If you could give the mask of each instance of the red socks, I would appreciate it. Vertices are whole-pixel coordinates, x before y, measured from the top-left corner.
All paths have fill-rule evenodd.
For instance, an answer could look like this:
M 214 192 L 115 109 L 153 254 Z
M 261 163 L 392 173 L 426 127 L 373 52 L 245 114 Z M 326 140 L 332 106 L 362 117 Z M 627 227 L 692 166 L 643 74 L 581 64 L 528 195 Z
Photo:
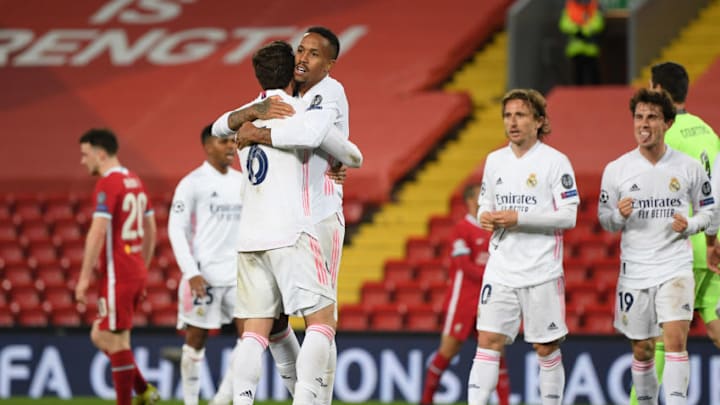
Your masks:
M 446 358 L 439 353 L 436 353 L 427 371 L 421 401 L 422 405 L 432 404 L 433 397 L 438 387 L 442 374 L 448 367 L 450 360 Z

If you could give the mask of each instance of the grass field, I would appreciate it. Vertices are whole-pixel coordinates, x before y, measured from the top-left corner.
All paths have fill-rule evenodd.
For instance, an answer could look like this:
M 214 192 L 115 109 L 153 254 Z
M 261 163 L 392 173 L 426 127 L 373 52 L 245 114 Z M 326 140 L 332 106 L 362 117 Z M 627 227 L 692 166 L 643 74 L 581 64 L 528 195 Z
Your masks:
M 110 405 L 115 404 L 114 400 L 104 400 L 95 398 L 81 397 L 76 397 L 70 400 L 65 400 L 54 397 L 45 397 L 36 399 L 24 397 L 15 397 L 6 399 L 0 399 L 0 404 L 15 405 L 105 405 Z M 259 401 L 255 404 L 262 405 L 289 405 L 292 401 Z M 369 405 L 408 405 L 404 402 L 383 403 L 378 401 L 369 401 L 362 404 Z M 162 400 L 158 405 L 181 405 L 184 403 L 180 400 Z M 341 402 L 337 401 L 333 401 L 333 405 L 350 405 L 350 403 Z M 207 401 L 201 401 L 200 404 L 205 405 Z

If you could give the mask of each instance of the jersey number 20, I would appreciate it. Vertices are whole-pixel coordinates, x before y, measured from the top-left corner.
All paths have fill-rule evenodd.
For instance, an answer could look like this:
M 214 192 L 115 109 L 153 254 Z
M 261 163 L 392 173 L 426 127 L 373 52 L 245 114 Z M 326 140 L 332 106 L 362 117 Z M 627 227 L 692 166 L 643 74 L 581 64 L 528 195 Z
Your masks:
M 122 226 L 122 234 L 121 236 L 123 240 L 134 240 L 139 237 L 141 238 L 144 236 L 143 221 L 145 210 L 147 206 L 147 195 L 143 192 L 136 194 L 130 193 L 126 194 L 123 200 L 122 207 L 123 212 L 127 212 L 128 214 Z

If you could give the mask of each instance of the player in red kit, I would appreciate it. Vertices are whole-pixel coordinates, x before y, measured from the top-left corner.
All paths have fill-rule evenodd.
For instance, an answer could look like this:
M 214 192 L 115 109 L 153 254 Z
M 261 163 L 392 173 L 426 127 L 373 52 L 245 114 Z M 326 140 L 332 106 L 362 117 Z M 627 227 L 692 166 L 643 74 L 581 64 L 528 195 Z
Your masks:
M 91 129 L 80 138 L 81 162 L 93 176 L 100 176 L 92 196 L 95 207 L 92 221 L 86 237 L 83 262 L 75 293 L 76 301 L 84 304 L 87 300 L 87 292 L 93 270 L 98 264 L 99 278 L 98 319 L 92 324 L 91 339 L 95 346 L 109 357 L 118 405 L 131 405 L 133 388 L 138 394 L 133 404 L 140 405 L 153 404 L 159 400 L 157 389 L 146 382 L 136 364 L 130 345 L 130 335 L 134 310 L 144 294 L 148 266 L 153 254 L 156 235 L 156 224 L 149 200 L 141 181 L 136 175 L 120 165 L 117 155 L 118 145 L 115 135 L 107 129 Z
M 464 190 L 463 196 L 469 213 L 455 225 L 452 236 L 452 247 L 449 286 L 444 302 L 444 312 L 446 316 L 442 332 L 440 346 L 431 361 L 427 371 L 421 401 L 422 405 L 432 404 L 434 395 L 437 390 L 442 374 L 447 368 L 452 358 L 458 354 L 463 343 L 470 337 L 476 335 L 477 306 L 480 294 L 484 269 L 488 256 L 488 244 L 492 234 L 481 228 L 476 218 L 480 185 L 471 183 Z M 504 357 L 501 357 L 500 372 L 497 388 L 499 404 L 504 405 L 509 404 L 510 384 Z

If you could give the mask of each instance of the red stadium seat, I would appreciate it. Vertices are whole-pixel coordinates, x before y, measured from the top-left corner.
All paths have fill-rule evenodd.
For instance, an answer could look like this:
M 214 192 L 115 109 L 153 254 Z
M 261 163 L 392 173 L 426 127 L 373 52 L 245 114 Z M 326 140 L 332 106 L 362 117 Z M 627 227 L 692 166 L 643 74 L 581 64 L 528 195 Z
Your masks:
M 435 258 L 436 256 L 435 248 L 429 240 L 425 238 L 420 238 L 414 237 L 408 239 L 406 243 L 406 257 L 410 260 L 416 262 L 429 259 Z
M 53 265 L 59 263 L 58 256 L 55 247 L 49 242 L 37 242 L 29 247 L 28 252 L 28 262 L 31 267 L 36 268 L 39 266 L 44 266 Z
M 154 216 L 157 224 L 158 224 L 158 228 L 162 227 L 166 227 L 168 221 L 169 211 L 169 203 L 164 202 L 160 204 L 154 204 L 153 207 Z
M 14 312 L 18 312 L 30 309 L 41 309 L 41 303 L 40 298 L 34 287 L 23 287 L 21 288 L 15 288 L 10 292 L 11 308 Z
M 17 316 L 17 321 L 20 326 L 29 327 L 47 327 L 49 324 L 48 316 L 42 309 L 36 308 L 38 309 L 32 309 L 22 310 Z
M 467 213 L 467 207 L 465 201 L 461 195 L 452 195 L 450 203 L 450 218 L 454 224 L 455 223 L 464 217 Z
M 36 222 L 28 222 L 23 225 L 20 235 L 24 242 L 25 243 L 33 244 L 34 243 L 50 243 L 51 241 L 49 232 L 46 224 L 42 222 Z
M 175 310 L 176 310 L 176 305 L 174 301 L 171 292 L 164 288 L 158 289 L 148 290 L 145 299 L 151 306 L 153 312 L 157 311 L 161 311 L 169 308 Z
M 414 268 L 413 264 L 406 260 L 400 259 L 390 259 L 385 262 L 384 273 L 384 280 L 387 282 L 399 282 L 414 280 Z
M 64 220 L 74 220 L 75 216 L 72 207 L 68 202 L 63 203 L 57 203 L 49 204 L 46 208 L 44 217 L 44 221 L 49 224 L 53 224 L 59 221 Z
M 39 203 L 35 201 L 23 201 L 17 203 L 14 210 L 16 220 L 21 223 L 30 222 L 38 222 L 42 221 L 42 212 Z
M 38 286 L 42 289 L 46 290 L 52 288 L 56 288 L 60 287 L 65 288 L 67 287 L 65 272 L 60 267 L 54 266 L 48 267 L 41 267 L 36 270 L 36 286 Z
M 83 323 L 82 317 L 80 315 L 73 307 L 72 308 L 59 311 L 54 311 L 51 315 L 51 322 L 53 326 L 60 327 L 80 327 Z
M 146 287 L 148 290 L 161 289 L 166 289 L 166 281 L 164 273 L 161 269 L 152 267 L 147 274 Z
M 382 331 L 399 331 L 403 329 L 404 323 L 404 308 L 393 304 L 387 304 L 385 305 L 378 305 L 372 308 L 371 325 L 371 329 Z
M 343 205 L 344 219 L 345 217 L 346 224 L 351 225 L 358 224 L 362 220 L 364 208 L 361 200 L 354 198 L 345 198 Z
M 569 259 L 564 261 L 563 268 L 564 266 L 564 274 L 566 286 L 567 289 L 571 289 L 578 285 L 583 285 L 587 281 L 588 271 L 588 266 L 583 262 L 579 260 Z
M 442 259 L 431 259 L 419 263 L 416 272 L 416 281 L 429 285 L 438 282 L 446 282 L 448 279 L 448 271 Z
M 144 313 L 137 311 L 136 311 L 133 316 L 133 325 L 137 327 L 142 327 L 147 326 L 149 322 L 147 317 Z
M 89 224 L 92 218 L 95 209 L 95 205 L 94 201 L 90 201 L 89 199 L 80 202 L 77 209 L 76 219 L 80 225 Z
M 33 275 L 32 270 L 24 266 L 13 266 L 5 269 L 2 276 L 2 283 L 3 289 L 7 291 L 19 288 L 34 288 L 35 282 Z
M 15 322 L 14 315 L 10 312 L 9 308 L 0 308 L 0 327 L 11 327 L 15 326 Z
M 432 305 L 425 304 L 421 305 L 408 306 L 405 323 L 405 329 L 410 331 L 427 332 L 436 332 L 440 330 L 439 318 L 439 314 L 437 313 Z
M 386 284 L 381 281 L 366 281 L 361 288 L 361 299 L 363 304 L 373 306 L 381 304 L 385 304 L 391 302 L 391 290 L 387 288 Z
M 78 242 L 83 240 L 83 234 L 79 226 L 72 219 L 72 222 L 68 221 L 61 221 L 56 223 L 54 228 L 52 237 L 53 241 L 56 245 L 63 245 L 68 242 Z
M 150 322 L 152 326 L 165 327 L 172 327 L 176 326 L 177 322 L 177 309 L 169 308 L 171 307 L 157 311 L 153 311 Z
M 598 260 L 606 259 L 606 258 L 610 257 L 609 249 L 604 242 L 600 241 L 584 241 L 579 245 L 577 247 L 577 256 L 586 262 L 586 263 L 591 264 Z
M 16 243 L 18 238 L 18 234 L 15 227 L 12 223 L 6 222 L 0 222 L 0 244 L 12 243 Z
M 53 288 L 45 291 L 44 294 L 45 299 L 43 305 L 44 307 L 48 307 L 53 312 L 69 310 L 70 309 L 75 311 L 75 304 L 73 295 L 69 289 L 63 288 Z
M 579 243 L 583 240 L 592 239 L 598 235 L 596 231 L 594 223 L 586 223 L 578 222 L 574 228 L 568 230 L 563 233 L 564 242 L 575 245 Z
M 0 258 L 2 262 L 2 267 L 6 267 L 24 265 L 25 263 L 25 256 L 23 250 L 19 245 L 14 243 L 8 244 L 0 244 Z
M 414 305 L 426 303 L 426 293 L 423 284 L 415 281 L 406 281 L 404 282 L 399 282 L 395 284 L 394 302 L 410 306 L 410 305 Z
M 613 313 L 608 314 L 604 312 L 592 312 L 584 314 L 584 332 L 592 334 L 599 334 L 608 335 L 616 333 L 613 324 Z
M 369 315 L 365 306 L 361 305 L 350 305 L 346 304 L 341 307 L 339 313 L 339 324 L 338 328 L 341 330 L 354 331 L 367 331 L 369 324 Z
M 613 270 L 606 268 L 593 268 L 593 270 L 590 277 L 597 287 L 598 291 L 605 293 L 605 292 L 610 291 L 614 291 L 619 277 L 619 269 Z
M 84 254 L 84 242 L 80 241 L 74 242 L 69 242 L 63 244 L 62 251 L 61 265 L 65 268 L 78 268 L 81 266 Z
M 573 310 L 568 309 L 566 316 L 566 323 L 568 330 L 570 334 L 574 334 L 582 332 L 583 326 L 581 320 L 581 314 Z
M 427 291 L 427 302 L 432 305 L 438 310 L 442 308 L 444 301 L 449 285 L 447 281 L 443 282 L 438 282 L 432 283 L 428 286 Z
M 575 288 L 571 291 L 568 291 L 570 298 L 567 302 L 567 306 L 578 312 L 582 312 L 589 305 L 600 302 L 600 296 L 596 289 L 591 284 L 586 287 L 579 287 Z
M 454 229 L 455 223 L 449 216 L 434 216 L 430 218 L 429 224 L 428 235 L 430 242 L 436 245 L 450 241 Z
M 11 222 L 12 218 L 11 212 L 9 207 L 8 207 L 6 203 L 0 202 L 0 222 Z

